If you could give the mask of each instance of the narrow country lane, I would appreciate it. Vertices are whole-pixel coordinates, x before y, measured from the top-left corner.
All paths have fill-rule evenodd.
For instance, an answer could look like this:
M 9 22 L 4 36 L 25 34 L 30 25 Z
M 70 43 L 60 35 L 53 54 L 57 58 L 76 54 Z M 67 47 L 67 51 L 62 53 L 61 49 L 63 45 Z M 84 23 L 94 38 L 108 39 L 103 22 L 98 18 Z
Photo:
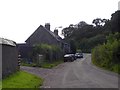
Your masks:
M 68 62 L 61 64 L 56 67 L 52 69 L 47 69 L 32 67 L 28 67 L 22 66 L 21 69 L 44 78 L 45 79 L 44 83 L 42 87 L 45 88 L 118 88 L 118 75 L 115 73 L 110 72 L 105 70 L 103 70 L 93 65 L 92 66 L 91 59 L 91 54 L 84 54 L 84 58 L 78 59 L 73 62 Z

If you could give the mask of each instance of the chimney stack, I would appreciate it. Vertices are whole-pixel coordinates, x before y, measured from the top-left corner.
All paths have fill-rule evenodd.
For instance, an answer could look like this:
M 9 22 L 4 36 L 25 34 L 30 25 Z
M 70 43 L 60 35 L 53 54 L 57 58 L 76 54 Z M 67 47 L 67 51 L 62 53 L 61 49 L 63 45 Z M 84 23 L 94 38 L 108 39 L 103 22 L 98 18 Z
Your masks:
M 45 28 L 48 30 L 50 30 L 50 23 L 45 23 Z
M 55 29 L 54 32 L 57 36 L 58 34 L 58 29 Z

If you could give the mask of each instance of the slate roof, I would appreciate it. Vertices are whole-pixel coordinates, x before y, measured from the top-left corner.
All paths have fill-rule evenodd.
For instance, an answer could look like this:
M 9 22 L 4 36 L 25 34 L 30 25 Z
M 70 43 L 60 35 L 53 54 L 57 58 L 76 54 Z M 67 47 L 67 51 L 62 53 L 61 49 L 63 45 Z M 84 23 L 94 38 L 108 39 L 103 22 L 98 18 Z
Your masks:
M 5 45 L 16 46 L 16 43 L 14 41 L 2 38 L 0 38 L 0 44 Z
M 42 27 L 46 29 L 46 31 L 48 31 L 57 41 L 61 41 L 63 39 L 58 35 L 57 35 L 53 32 L 49 30 L 48 30 L 44 27 Z
M 44 26 L 40 25 L 36 30 L 25 42 L 38 30 L 40 28 L 45 30 L 58 41 L 61 41 L 62 43 L 62 38 L 58 35 L 57 35 L 53 32 L 45 28 Z

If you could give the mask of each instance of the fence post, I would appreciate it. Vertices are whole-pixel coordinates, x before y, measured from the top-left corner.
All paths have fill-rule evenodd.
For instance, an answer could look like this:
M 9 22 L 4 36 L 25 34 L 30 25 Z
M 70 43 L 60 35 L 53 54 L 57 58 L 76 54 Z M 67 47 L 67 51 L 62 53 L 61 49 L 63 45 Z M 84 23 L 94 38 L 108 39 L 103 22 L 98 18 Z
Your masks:
M 21 55 L 19 53 L 18 58 L 18 70 L 20 70 L 20 65 L 21 59 Z

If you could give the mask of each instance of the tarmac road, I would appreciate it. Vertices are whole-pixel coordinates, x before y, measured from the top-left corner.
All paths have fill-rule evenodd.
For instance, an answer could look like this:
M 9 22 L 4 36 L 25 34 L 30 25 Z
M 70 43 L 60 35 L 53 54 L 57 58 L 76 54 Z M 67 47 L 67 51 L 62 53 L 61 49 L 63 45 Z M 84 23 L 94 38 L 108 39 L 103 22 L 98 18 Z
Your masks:
M 68 62 L 61 64 L 56 67 L 52 69 L 48 69 L 28 67 L 21 67 L 21 69 L 37 75 L 44 78 L 45 80 L 43 85 L 42 88 L 118 88 L 118 74 L 101 69 L 93 65 L 92 66 L 91 59 L 91 54 L 84 54 L 84 58 L 78 59 L 73 62 Z

